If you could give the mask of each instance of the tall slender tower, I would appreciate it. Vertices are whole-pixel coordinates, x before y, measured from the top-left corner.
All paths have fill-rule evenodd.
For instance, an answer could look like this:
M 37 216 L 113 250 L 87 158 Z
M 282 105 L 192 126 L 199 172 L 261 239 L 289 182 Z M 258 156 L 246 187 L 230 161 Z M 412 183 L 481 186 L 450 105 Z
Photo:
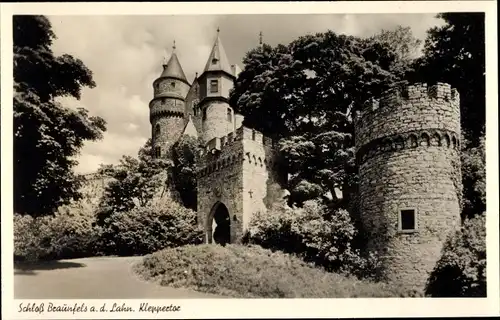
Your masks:
M 172 55 L 167 63 L 163 65 L 163 73 L 153 82 L 154 96 L 149 105 L 150 111 L 150 120 L 152 131 L 152 142 L 155 157 L 162 157 L 168 154 L 170 147 L 180 136 L 184 127 L 185 123 L 184 119 L 185 115 L 185 99 L 190 87 L 175 51 L 175 41 Z
M 200 100 L 196 114 L 201 117 L 202 137 L 205 143 L 216 137 L 221 137 L 234 130 L 234 112 L 229 103 L 229 93 L 234 84 L 235 77 L 234 73 L 234 69 L 229 62 L 219 36 L 219 28 L 216 39 L 203 72 L 199 77 L 198 81 L 200 88 Z

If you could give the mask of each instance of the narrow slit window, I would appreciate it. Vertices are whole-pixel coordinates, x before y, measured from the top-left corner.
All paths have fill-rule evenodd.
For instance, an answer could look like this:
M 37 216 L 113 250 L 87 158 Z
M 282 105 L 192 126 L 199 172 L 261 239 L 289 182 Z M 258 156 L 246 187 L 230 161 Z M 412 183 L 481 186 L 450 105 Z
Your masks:
M 210 80 L 210 93 L 217 93 L 218 91 L 218 80 Z
M 207 118 L 207 108 L 205 108 L 204 110 L 203 108 L 202 120 L 206 120 Z
M 227 108 L 227 120 L 230 122 L 232 122 L 232 112 L 231 108 Z
M 417 217 L 416 210 L 414 209 L 402 209 L 404 210 L 400 210 L 399 216 L 400 226 L 400 231 L 405 232 L 415 231 L 417 228 Z
M 155 137 L 158 137 L 161 133 L 161 128 L 160 124 L 156 124 L 155 127 Z

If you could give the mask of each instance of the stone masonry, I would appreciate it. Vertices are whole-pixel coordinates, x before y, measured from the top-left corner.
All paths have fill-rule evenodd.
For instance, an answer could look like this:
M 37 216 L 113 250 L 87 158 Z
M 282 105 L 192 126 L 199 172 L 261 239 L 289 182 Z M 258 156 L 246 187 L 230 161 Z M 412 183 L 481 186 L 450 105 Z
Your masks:
M 403 83 L 384 94 L 380 100 L 371 100 L 362 114 L 355 121 L 356 143 L 356 154 L 359 167 L 359 207 L 364 228 L 368 235 L 368 251 L 377 252 L 382 261 L 382 267 L 379 274 L 382 279 L 398 285 L 422 289 L 441 254 L 442 247 L 448 235 L 460 225 L 460 207 L 461 181 L 459 147 L 460 149 L 460 121 L 459 96 L 457 91 L 446 84 L 439 83 L 429 87 L 425 84 L 408 85 Z M 403 227 L 403 212 L 414 212 L 413 227 L 406 231 Z

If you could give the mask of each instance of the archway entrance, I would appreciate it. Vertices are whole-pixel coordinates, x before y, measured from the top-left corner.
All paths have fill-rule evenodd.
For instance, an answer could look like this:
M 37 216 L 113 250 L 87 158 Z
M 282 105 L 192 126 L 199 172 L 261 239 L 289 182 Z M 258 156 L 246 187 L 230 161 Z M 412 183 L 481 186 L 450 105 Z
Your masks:
M 212 241 L 223 246 L 231 242 L 230 231 L 230 217 L 229 212 L 226 206 L 223 203 L 219 202 L 214 205 L 210 217 L 213 217 L 208 221 L 208 243 L 212 243 Z

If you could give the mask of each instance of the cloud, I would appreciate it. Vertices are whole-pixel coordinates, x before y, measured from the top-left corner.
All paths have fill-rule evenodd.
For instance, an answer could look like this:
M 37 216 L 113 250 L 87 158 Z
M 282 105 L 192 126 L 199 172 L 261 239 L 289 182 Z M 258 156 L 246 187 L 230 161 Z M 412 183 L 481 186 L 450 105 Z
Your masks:
M 242 65 L 241 61 L 246 52 L 257 45 L 260 31 L 264 33 L 264 41 L 271 45 L 286 44 L 302 35 L 332 30 L 336 32 L 360 36 L 370 36 L 384 29 L 392 29 L 398 25 L 410 26 L 417 37 L 424 39 L 429 28 L 443 23 L 432 14 L 326 14 L 322 15 L 213 15 L 188 16 L 184 15 L 158 16 L 48 16 L 58 39 L 53 44 L 53 49 L 56 54 L 68 53 L 81 60 L 92 72 L 98 87 L 91 89 L 84 88 L 80 102 L 64 98 L 63 103 L 70 107 L 85 107 L 94 115 L 103 117 L 108 122 L 108 130 L 101 141 L 86 143 L 79 158 L 78 172 L 89 172 L 97 169 L 100 163 L 117 163 L 122 155 L 135 155 L 150 135 L 149 110 L 148 105 L 153 93 L 152 83 L 161 72 L 166 53 L 170 54 L 175 39 L 177 54 L 188 79 L 192 80 L 196 72 L 201 72 L 205 64 L 215 37 L 217 26 L 221 31 L 221 38 L 231 63 Z

